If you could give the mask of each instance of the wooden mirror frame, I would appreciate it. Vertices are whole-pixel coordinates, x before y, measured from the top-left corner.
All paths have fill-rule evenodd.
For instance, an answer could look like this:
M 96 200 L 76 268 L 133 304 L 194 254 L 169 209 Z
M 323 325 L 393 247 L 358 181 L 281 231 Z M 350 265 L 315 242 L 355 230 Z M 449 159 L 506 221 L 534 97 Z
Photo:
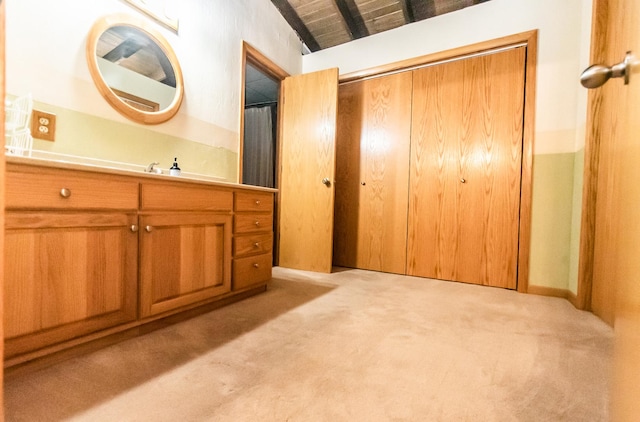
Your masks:
M 176 55 L 166 39 L 160 33 L 143 21 L 125 14 L 116 14 L 103 17 L 96 21 L 89 33 L 86 46 L 86 58 L 91 76 L 100 93 L 111 106 L 127 118 L 142 124 L 156 124 L 164 122 L 170 119 L 177 113 L 183 100 L 184 88 L 182 72 Z M 96 52 L 98 39 L 105 31 L 114 26 L 128 26 L 145 32 L 160 48 L 169 60 L 174 70 L 176 81 L 176 92 L 173 100 L 169 106 L 159 111 L 142 111 L 131 106 L 125 102 L 106 84 L 99 70 Z

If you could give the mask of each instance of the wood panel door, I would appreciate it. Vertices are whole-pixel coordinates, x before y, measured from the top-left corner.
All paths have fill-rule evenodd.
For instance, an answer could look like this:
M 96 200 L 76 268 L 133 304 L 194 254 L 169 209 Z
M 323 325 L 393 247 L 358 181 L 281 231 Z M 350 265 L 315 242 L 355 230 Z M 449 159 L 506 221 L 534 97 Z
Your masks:
M 166 214 L 146 215 L 140 217 L 141 232 L 140 241 L 140 316 L 144 317 L 158 314 L 202 301 L 229 292 L 231 288 L 231 275 L 232 215 L 190 213 L 188 214 Z
M 414 93 L 413 98 L 407 268 L 410 275 L 480 284 L 515 289 L 517 281 L 518 247 L 523 130 L 525 57 L 525 47 L 513 49 L 435 65 L 414 71 Z
M 337 68 L 323 71 L 289 77 L 283 81 L 281 149 L 281 165 L 279 217 L 279 265 L 284 267 L 330 273 L 332 266 L 335 159 L 335 149 L 338 73 Z
M 137 271 L 138 235 L 130 229 L 137 224 L 136 214 L 106 213 L 7 212 L 6 217 L 4 269 L 7 282 L 4 289 L 4 309 L 5 357 L 14 356 L 125 322 L 135 320 L 137 316 Z
M 611 80 L 602 87 L 591 91 L 589 97 L 588 137 L 585 154 L 588 160 L 585 166 L 585 181 L 597 178 L 597 190 L 593 268 L 592 305 L 595 312 L 614 325 L 616 335 L 612 397 L 612 420 L 616 422 L 636 421 L 640 412 L 640 309 L 640 171 L 640 64 L 640 1 L 598 0 L 594 4 L 594 22 L 592 36 L 592 62 L 612 65 L 620 62 L 628 51 L 634 52 L 635 58 L 629 85 L 625 85 L 622 80 Z M 585 194 L 585 207 L 583 214 L 592 213 L 591 195 Z M 592 163 L 596 163 L 600 164 L 587 173 Z M 585 184 L 585 193 L 594 187 Z M 591 228 L 583 225 L 583 232 Z M 581 254 L 581 261 L 587 257 Z
M 339 87 L 337 151 L 336 158 L 336 188 L 334 232 L 334 265 L 403 274 L 406 270 L 406 243 L 408 192 L 408 168 L 410 145 L 412 81 L 412 72 L 407 72 L 344 84 Z

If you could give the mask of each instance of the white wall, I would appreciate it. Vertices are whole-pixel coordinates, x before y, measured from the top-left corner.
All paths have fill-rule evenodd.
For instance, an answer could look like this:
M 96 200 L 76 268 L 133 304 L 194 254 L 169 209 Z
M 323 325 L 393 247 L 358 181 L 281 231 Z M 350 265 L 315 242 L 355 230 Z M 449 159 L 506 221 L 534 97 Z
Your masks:
M 126 13 L 146 20 L 166 37 L 180 60 L 185 82 L 185 97 L 183 105 L 177 116 L 168 122 L 148 129 L 212 146 L 238 152 L 241 79 L 241 41 L 246 40 L 292 75 L 301 71 L 301 45 L 299 39 L 269 0 L 167 0 L 173 12 L 181 21 L 178 35 L 165 28 L 121 0 L 8 0 L 6 4 L 7 72 L 7 92 L 13 96 L 31 92 L 36 101 L 90 114 L 119 122 L 134 124 L 112 109 L 100 95 L 92 81 L 85 61 L 85 41 L 91 27 L 99 17 L 114 13 Z
M 580 70 L 588 65 L 588 55 L 584 54 L 584 39 L 589 40 L 591 7 L 591 0 L 491 0 L 491 1 L 385 32 L 304 56 L 303 61 L 303 73 L 338 66 L 342 74 L 505 36 L 534 29 L 539 29 L 536 128 L 538 135 L 534 146 L 536 154 L 547 153 L 574 152 L 576 148 L 576 138 L 575 134 L 579 101 L 586 105 L 586 97 L 579 99 L 583 95 L 578 79 Z M 579 114 L 584 115 L 582 107 Z

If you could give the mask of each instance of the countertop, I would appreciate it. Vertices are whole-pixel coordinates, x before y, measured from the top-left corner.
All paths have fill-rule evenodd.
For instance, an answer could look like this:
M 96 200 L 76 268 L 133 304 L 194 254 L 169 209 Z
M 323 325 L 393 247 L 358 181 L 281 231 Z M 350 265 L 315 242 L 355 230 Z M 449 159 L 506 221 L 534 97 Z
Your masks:
M 277 192 L 277 189 L 229 182 L 217 177 L 213 176 L 184 172 L 179 176 L 172 176 L 168 174 L 168 169 L 163 169 L 164 174 L 147 173 L 143 171 L 147 166 L 82 157 L 36 151 L 33 151 L 31 157 L 6 154 L 6 163 L 12 163 L 45 167 L 87 171 L 98 173 L 132 176 L 140 178 L 159 181 L 192 183 L 205 185 L 252 190 L 267 192 Z

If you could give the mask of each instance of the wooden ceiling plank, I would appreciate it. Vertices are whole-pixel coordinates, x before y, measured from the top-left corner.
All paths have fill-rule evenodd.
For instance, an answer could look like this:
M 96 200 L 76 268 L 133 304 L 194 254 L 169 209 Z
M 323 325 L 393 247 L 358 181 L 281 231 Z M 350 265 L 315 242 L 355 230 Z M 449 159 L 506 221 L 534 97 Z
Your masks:
M 287 0 L 271 0 L 272 2 L 281 13 L 285 19 L 298 35 L 309 49 L 311 52 L 320 51 L 320 46 L 312 34 L 300 18 L 293 7 L 289 3 Z
M 354 1 L 355 0 L 334 0 L 335 3 L 342 16 L 353 39 L 356 39 L 368 36 L 369 32 L 359 11 Z

